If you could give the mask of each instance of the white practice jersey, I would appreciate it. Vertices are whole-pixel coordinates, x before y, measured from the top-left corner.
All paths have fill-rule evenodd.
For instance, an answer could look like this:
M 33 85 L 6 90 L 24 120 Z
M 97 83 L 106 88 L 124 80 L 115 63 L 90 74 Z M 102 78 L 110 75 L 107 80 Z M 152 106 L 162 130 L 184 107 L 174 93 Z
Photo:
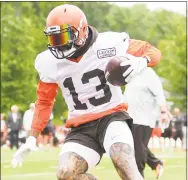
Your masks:
M 128 111 L 129 115 L 133 118 L 133 123 L 146 126 L 150 126 L 152 128 L 156 127 L 155 126 L 156 122 L 160 115 L 160 105 L 162 105 L 166 104 L 166 102 L 163 89 L 162 84 L 158 76 L 152 68 L 147 67 L 146 69 L 145 69 L 132 79 L 133 80 L 126 85 L 126 89 L 124 93 L 124 101 L 129 104 L 128 105 Z
M 112 108 L 122 103 L 123 103 L 123 98 L 121 88 L 114 86 L 110 84 L 106 81 L 104 72 L 107 64 L 113 56 L 125 56 L 129 45 L 129 35 L 126 33 L 107 32 L 103 33 L 99 33 L 97 38 L 93 45 L 89 49 L 83 56 L 79 62 L 73 62 L 69 60 L 65 59 L 57 59 L 53 56 L 49 50 L 44 51 L 37 56 L 35 63 L 35 67 L 38 72 L 40 76 L 40 80 L 47 83 L 57 83 L 61 89 L 69 110 L 69 118 L 74 118 L 85 114 L 92 113 L 98 113 Z
M 33 111 L 29 109 L 30 110 L 26 110 L 23 117 L 23 126 L 25 130 L 30 130 L 31 128 L 31 126 L 34 114 L 34 111 Z

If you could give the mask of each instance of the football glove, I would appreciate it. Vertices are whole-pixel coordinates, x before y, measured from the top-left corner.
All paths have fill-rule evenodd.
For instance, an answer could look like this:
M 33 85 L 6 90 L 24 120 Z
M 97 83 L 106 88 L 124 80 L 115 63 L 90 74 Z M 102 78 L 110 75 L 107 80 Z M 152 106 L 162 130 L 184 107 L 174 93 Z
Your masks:
M 26 139 L 26 143 L 21 146 L 16 152 L 13 156 L 12 162 L 11 163 L 13 168 L 16 168 L 17 166 L 21 167 L 24 159 L 31 151 L 36 151 L 37 149 L 36 142 L 36 138 L 34 136 L 30 136 Z
M 149 57 L 136 57 L 129 54 L 127 54 L 123 59 L 123 60 L 120 65 L 121 66 L 130 66 L 123 74 L 123 75 L 125 78 L 125 82 L 130 82 L 130 81 L 133 77 L 139 73 L 144 69 L 148 66 L 147 65 L 150 61 Z

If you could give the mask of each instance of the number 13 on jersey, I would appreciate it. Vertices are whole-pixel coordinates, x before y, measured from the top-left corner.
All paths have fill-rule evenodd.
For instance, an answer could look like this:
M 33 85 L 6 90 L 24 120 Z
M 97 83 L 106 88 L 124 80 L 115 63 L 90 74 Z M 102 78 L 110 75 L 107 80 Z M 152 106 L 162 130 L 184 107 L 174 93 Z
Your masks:
M 88 99 L 89 103 L 93 105 L 94 106 L 98 106 L 106 103 L 110 101 L 112 96 L 112 94 L 110 90 L 110 88 L 108 84 L 106 84 L 106 81 L 104 71 L 103 71 L 99 69 L 95 69 L 88 72 L 84 73 L 81 79 L 82 84 L 92 83 L 90 81 L 90 79 L 94 78 L 98 78 L 100 81 L 100 85 L 98 85 L 96 86 L 96 90 L 97 92 L 101 90 L 103 90 L 104 94 L 101 98 L 92 97 Z M 86 103 L 84 103 L 80 102 L 78 98 L 79 94 L 76 91 L 75 87 L 73 83 L 72 77 L 69 77 L 65 79 L 63 83 L 64 87 L 69 89 L 71 96 L 72 94 L 72 99 L 75 104 L 74 107 L 77 110 L 84 110 L 88 109 Z

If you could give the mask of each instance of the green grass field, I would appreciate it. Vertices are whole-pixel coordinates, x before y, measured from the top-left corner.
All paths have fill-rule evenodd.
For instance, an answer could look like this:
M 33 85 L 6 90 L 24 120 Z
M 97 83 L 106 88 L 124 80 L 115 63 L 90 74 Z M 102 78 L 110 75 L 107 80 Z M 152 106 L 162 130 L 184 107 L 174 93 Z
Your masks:
M 51 149 L 40 150 L 29 155 L 26 160 L 23 166 L 20 168 L 13 169 L 10 164 L 12 156 L 14 151 L 7 149 L 1 149 L 1 179 L 4 180 L 56 180 L 56 170 L 58 159 L 59 148 L 54 148 L 56 149 L 50 150 Z M 160 180 L 186 180 L 186 153 L 181 151 L 177 152 L 168 152 L 161 153 L 154 153 L 159 157 L 165 160 L 165 164 L 164 173 Z M 104 156 L 100 164 L 95 168 L 89 171 L 97 176 L 99 180 L 120 180 L 109 158 Z M 145 180 L 151 180 L 155 179 L 155 173 L 148 167 L 146 167 L 145 174 Z

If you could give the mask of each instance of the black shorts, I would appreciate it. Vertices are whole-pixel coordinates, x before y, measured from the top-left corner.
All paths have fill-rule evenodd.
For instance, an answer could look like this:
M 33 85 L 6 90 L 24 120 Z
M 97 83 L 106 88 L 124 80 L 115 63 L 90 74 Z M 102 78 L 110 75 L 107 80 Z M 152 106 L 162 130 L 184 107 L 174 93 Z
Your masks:
M 182 140 L 183 140 L 183 131 L 181 130 L 176 130 L 174 134 L 173 139 L 176 140 L 179 138 Z
M 166 128 L 162 134 L 161 136 L 165 138 L 171 138 L 172 136 L 172 129 L 170 128 Z
M 102 157 L 103 153 L 105 153 L 104 146 L 103 148 L 103 143 L 106 131 L 107 128 L 110 123 L 114 121 L 126 121 L 128 125 L 132 132 L 132 125 L 133 121 L 131 117 L 125 112 L 118 112 L 111 114 L 94 121 L 78 126 L 80 127 L 72 128 L 70 133 L 66 136 L 65 141 L 66 142 L 74 142 L 85 146 L 94 150 Z
M 41 133 L 43 135 L 53 135 L 54 131 L 53 127 L 50 126 L 46 126 Z

